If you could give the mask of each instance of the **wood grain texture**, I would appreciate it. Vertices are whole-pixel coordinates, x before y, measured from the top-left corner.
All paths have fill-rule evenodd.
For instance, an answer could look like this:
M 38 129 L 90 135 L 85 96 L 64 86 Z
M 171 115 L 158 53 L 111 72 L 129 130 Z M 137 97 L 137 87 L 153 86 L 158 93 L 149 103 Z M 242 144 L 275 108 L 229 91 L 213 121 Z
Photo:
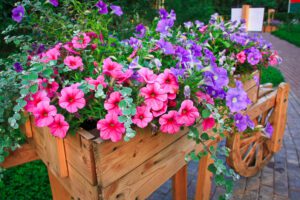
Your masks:
M 67 161 L 65 147 L 64 140 L 60 138 L 55 138 L 56 142 L 57 152 L 59 169 L 59 173 L 61 177 L 66 177 L 68 176 L 68 172 Z
M 4 162 L 0 165 L 1 167 L 8 168 L 20 165 L 36 160 L 40 159 L 39 158 L 35 150 L 35 148 L 33 145 L 29 144 L 23 144 L 21 147 L 12 152 L 11 151 L 9 156 L 5 158 Z
M 285 83 L 281 83 L 278 88 L 278 90 L 276 98 L 276 106 L 275 106 L 273 122 L 273 127 L 274 131 L 271 139 L 272 141 L 272 151 L 274 152 L 278 152 L 281 148 L 286 125 L 287 115 L 288 99 L 290 87 L 289 84 Z
M 188 188 L 187 179 L 188 179 L 187 172 L 187 165 L 184 165 L 172 178 L 172 190 L 173 200 L 187 200 L 188 195 L 187 186 Z
M 67 190 L 64 187 L 57 179 L 50 170 L 48 170 L 48 174 L 51 188 L 52 194 L 52 199 L 55 200 L 71 200 L 71 196 Z
M 105 187 L 111 184 L 140 165 L 148 159 L 152 157 L 181 137 L 187 133 L 187 129 L 178 133 L 174 135 L 164 134 L 163 133 L 153 134 L 152 135 L 151 130 L 149 127 L 144 129 L 138 129 L 136 137 L 129 141 L 130 142 L 121 141 L 117 143 L 110 142 L 106 142 L 96 145 L 95 152 L 96 169 L 97 173 L 98 182 L 101 186 Z
M 211 158 L 210 154 L 208 154 L 208 155 L 204 157 L 199 161 L 198 170 L 197 184 L 196 187 L 195 200 L 209 200 L 210 198 L 211 187 L 211 183 L 212 173 L 208 170 L 208 166 L 214 161 Z

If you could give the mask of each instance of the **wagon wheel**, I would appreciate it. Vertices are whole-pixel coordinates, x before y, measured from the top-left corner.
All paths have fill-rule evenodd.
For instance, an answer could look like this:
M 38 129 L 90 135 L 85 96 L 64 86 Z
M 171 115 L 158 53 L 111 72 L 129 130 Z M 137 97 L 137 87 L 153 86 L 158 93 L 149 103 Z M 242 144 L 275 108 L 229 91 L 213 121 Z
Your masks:
M 227 160 L 228 165 L 230 166 L 239 174 L 246 177 L 252 176 L 258 173 L 270 160 L 275 152 L 279 151 L 281 147 L 285 128 L 287 107 L 288 101 L 289 85 L 283 82 L 276 91 L 270 90 L 262 90 L 261 96 L 257 103 L 250 108 L 246 112 L 255 123 L 257 125 L 265 127 L 268 122 L 273 126 L 274 130 L 272 137 L 268 138 L 261 130 L 254 133 L 233 133 L 227 140 L 226 146 L 231 150 Z
M 259 131 L 254 133 L 249 134 L 249 133 L 242 134 L 238 133 L 234 133 L 232 137 L 227 140 L 227 147 L 231 149 L 230 155 L 227 159 L 227 163 L 238 173 L 243 176 L 247 177 L 255 175 L 259 171 L 269 162 L 273 155 L 271 148 L 271 141 L 263 132 Z M 269 121 L 272 125 L 272 120 L 273 108 L 260 115 L 255 122 L 264 126 Z

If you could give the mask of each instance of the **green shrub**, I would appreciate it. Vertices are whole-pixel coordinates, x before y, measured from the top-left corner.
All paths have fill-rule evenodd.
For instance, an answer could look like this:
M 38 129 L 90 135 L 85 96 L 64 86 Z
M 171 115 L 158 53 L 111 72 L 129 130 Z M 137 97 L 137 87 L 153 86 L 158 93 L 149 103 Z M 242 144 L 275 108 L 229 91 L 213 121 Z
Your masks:
M 263 68 L 262 71 L 261 80 L 261 84 L 270 83 L 274 84 L 272 85 L 274 86 L 278 86 L 280 83 L 285 81 L 284 77 L 280 70 L 276 68 L 272 67 L 267 67 L 269 68 Z
M 3 185 L 0 184 L 0 199 L 3 200 L 48 200 L 52 199 L 52 196 L 46 166 L 40 161 L 36 161 L 29 163 L 23 165 L 8 169 L 8 170 L 4 171 L 4 176 Z
M 280 27 L 281 28 L 276 31 L 271 33 L 274 35 L 295 45 L 299 47 L 300 47 L 300 36 L 299 38 L 300 32 L 300 24 L 293 24 L 289 23 L 291 24 L 284 25 Z

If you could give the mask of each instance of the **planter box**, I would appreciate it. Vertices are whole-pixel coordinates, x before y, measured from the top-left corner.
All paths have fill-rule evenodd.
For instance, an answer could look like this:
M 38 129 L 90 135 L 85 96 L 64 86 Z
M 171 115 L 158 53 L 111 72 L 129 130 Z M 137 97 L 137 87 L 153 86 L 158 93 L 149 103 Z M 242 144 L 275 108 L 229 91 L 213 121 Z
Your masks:
M 271 33 L 272 32 L 277 30 L 278 29 L 277 26 L 269 25 L 265 25 L 263 28 L 263 32 Z
M 203 144 L 197 145 L 191 140 L 187 138 L 188 129 L 185 129 L 174 135 L 162 134 L 163 133 L 152 134 L 150 128 L 142 129 L 137 129 L 137 136 L 128 142 L 123 141 L 116 143 L 100 140 L 98 130 L 96 134 L 83 130 L 79 130 L 76 136 L 69 135 L 64 139 L 57 139 L 50 134 L 48 128 L 39 128 L 32 125 L 32 138 L 28 140 L 30 144 L 34 146 L 38 155 L 47 166 L 48 170 L 70 195 L 74 199 L 88 200 L 105 199 L 145 199 L 153 192 L 186 165 L 185 156 L 195 148 L 197 152 L 203 150 Z M 206 145 L 214 145 L 218 140 L 212 141 Z
M 243 82 L 243 87 L 246 92 L 247 92 L 248 96 L 252 103 L 252 104 L 256 103 L 258 99 L 259 89 L 259 85 L 252 77 L 256 76 L 258 78 L 258 82 L 260 82 L 260 74 L 259 70 L 257 70 L 252 73 L 248 75 L 244 75 L 243 77 L 239 77 L 235 79 L 239 80 Z M 249 78 L 250 76 L 250 80 Z

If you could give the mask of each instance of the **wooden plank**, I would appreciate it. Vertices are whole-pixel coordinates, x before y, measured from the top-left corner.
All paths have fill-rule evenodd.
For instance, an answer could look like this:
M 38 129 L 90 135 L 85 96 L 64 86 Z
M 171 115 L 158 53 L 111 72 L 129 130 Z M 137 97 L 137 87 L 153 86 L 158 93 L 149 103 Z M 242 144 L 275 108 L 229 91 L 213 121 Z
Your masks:
M 272 88 L 260 88 L 259 91 L 259 96 L 258 94 L 259 98 L 264 96 L 272 92 L 273 91 L 275 90 Z
M 173 200 L 187 200 L 188 193 L 187 192 L 187 185 L 188 187 L 187 180 L 187 165 L 184 165 L 172 178 L 172 184 Z
M 211 158 L 210 154 L 209 153 L 208 155 L 202 158 L 201 159 L 199 162 L 198 169 L 198 173 L 196 189 L 195 200 L 208 200 L 210 199 L 211 183 L 212 173 L 208 170 L 208 166 L 214 161 Z
M 71 196 L 69 193 L 64 187 L 57 179 L 50 170 L 48 170 L 48 174 L 51 188 L 52 194 L 52 199 L 55 200 L 71 200 L 72 197 Z
M 276 98 L 276 105 L 274 111 L 274 118 L 273 125 L 274 131 L 271 139 L 272 141 L 272 145 L 271 149 L 273 152 L 277 152 L 281 149 L 283 137 L 284 135 L 287 117 L 287 115 L 288 99 L 290 86 L 286 83 L 283 83 L 279 85 Z
M 276 93 L 278 92 L 274 91 L 269 94 L 261 98 L 254 104 L 245 111 L 242 113 L 249 115 L 250 119 L 254 119 L 260 115 L 262 113 L 268 110 L 275 105 Z
M 144 162 L 169 145 L 188 132 L 188 130 L 186 129 L 174 135 L 164 134 L 160 133 L 156 134 L 152 134 L 150 127 L 144 129 L 137 129 L 137 134 L 135 138 L 128 142 L 121 141 L 117 143 L 109 142 L 105 142 L 101 144 L 97 144 L 95 153 L 96 169 L 97 173 L 98 183 L 104 187 L 108 186 L 110 184 L 131 171 Z
M 31 123 L 29 114 L 26 112 L 25 111 L 24 116 L 27 118 L 25 124 L 20 127 L 22 132 L 24 132 L 27 138 L 32 138 L 33 133 L 32 132 L 32 127 L 31 129 L 32 124 Z
M 67 177 L 68 175 L 67 161 L 65 149 L 64 140 L 60 138 L 55 137 L 57 138 L 55 138 L 56 142 L 57 151 L 58 161 L 59 169 L 59 173 L 61 177 Z
M 186 164 L 184 159 L 187 154 L 188 153 L 193 150 L 196 149 L 197 152 L 203 150 L 203 146 L 201 144 L 197 145 L 192 141 L 187 138 L 185 134 L 183 136 L 170 145 L 153 156 L 133 170 L 110 185 L 102 189 L 102 199 L 108 200 L 113 199 L 125 199 L 123 200 L 132 199 L 144 199 L 146 198 L 164 183 Z M 216 141 L 211 141 L 206 145 L 210 145 L 216 142 Z
M 36 160 L 40 159 L 39 158 L 35 150 L 35 148 L 33 145 L 29 144 L 23 144 L 22 146 L 14 151 L 10 152 L 10 154 L 9 156 L 5 158 L 4 162 L 0 165 L 1 167 L 8 168 L 12 167 L 26 163 Z
M 97 180 L 95 163 L 93 151 L 93 142 L 82 137 L 81 138 L 81 134 L 77 134 L 74 136 L 69 136 L 65 139 L 65 143 L 66 155 L 68 164 L 72 166 L 74 168 L 92 185 L 97 185 Z
M 255 85 L 254 87 L 250 88 L 247 92 L 247 94 L 252 103 L 252 104 L 257 102 L 258 96 L 258 89 L 259 87 Z

